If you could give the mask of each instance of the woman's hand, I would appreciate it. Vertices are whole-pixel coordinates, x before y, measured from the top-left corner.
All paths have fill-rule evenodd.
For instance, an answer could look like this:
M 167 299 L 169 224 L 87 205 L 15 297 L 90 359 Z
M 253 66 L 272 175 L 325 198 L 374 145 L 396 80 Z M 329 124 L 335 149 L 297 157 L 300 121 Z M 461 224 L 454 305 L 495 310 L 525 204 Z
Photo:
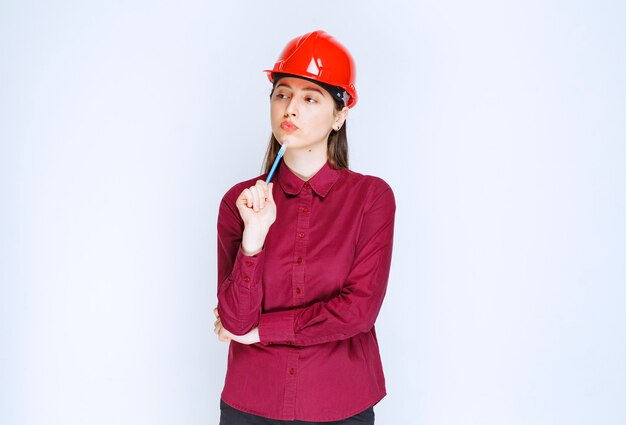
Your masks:
M 242 247 L 245 254 L 249 255 L 253 255 L 259 252 L 263 247 L 265 239 L 269 229 L 276 219 L 276 207 L 273 197 L 273 182 L 268 185 L 263 180 L 258 180 L 255 185 L 243 190 L 236 201 L 237 208 L 245 226 L 242 238 Z
M 258 327 L 252 330 L 246 334 L 241 336 L 232 334 L 224 328 L 221 322 L 217 308 L 213 309 L 217 320 L 214 323 L 214 332 L 217 334 L 219 341 L 225 342 L 229 342 L 231 340 L 246 345 L 254 344 L 260 342 Z

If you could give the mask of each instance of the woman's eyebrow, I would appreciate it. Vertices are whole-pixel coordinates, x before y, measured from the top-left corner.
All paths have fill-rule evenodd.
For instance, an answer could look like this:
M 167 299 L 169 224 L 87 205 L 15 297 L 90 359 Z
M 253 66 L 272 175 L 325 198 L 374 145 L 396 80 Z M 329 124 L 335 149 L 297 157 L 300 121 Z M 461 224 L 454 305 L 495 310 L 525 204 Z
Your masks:
M 317 92 L 323 96 L 325 96 L 325 95 L 321 90 L 314 86 L 306 86 L 301 89 L 303 90 L 313 91 Z M 275 88 L 284 87 L 291 89 L 293 88 L 289 85 L 285 83 L 279 83 Z
M 291 88 L 292 87 L 287 84 L 283 83 L 279 83 L 276 87 L 276 88 L 283 87 Z
M 324 95 L 324 93 L 319 89 L 313 86 L 308 86 L 310 87 L 304 87 L 303 90 L 314 91 L 320 93 L 323 97 Z

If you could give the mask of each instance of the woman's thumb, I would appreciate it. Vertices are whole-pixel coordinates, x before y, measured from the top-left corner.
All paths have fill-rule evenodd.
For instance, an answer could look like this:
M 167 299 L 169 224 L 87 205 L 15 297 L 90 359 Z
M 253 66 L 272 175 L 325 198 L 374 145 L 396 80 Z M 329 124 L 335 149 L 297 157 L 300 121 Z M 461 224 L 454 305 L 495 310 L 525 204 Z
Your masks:
M 272 203 L 274 202 L 273 195 L 273 187 L 274 183 L 272 181 L 268 186 L 268 201 L 272 202 Z

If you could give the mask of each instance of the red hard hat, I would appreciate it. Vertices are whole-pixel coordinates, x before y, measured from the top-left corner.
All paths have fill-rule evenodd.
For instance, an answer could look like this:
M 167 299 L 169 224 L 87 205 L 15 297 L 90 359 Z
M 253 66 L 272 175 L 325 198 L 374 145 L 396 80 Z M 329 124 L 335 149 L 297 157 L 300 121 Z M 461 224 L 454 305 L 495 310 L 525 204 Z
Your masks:
M 357 103 L 357 95 L 355 85 L 356 71 L 354 61 L 348 50 L 335 39 L 324 31 L 315 31 L 295 38 L 287 44 L 274 66 L 272 70 L 266 70 L 269 80 L 273 82 L 273 73 L 280 73 L 290 74 L 310 79 L 342 88 L 348 93 L 349 97 L 346 106 L 351 108 Z

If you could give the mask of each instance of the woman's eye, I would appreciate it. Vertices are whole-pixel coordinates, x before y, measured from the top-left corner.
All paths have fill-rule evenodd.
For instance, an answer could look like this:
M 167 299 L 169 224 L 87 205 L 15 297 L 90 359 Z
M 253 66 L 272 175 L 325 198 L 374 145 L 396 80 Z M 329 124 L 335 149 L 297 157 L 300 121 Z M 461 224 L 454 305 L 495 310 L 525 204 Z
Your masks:
M 313 98 L 309 97 L 308 97 L 305 99 L 307 103 L 317 103 L 317 100 Z
M 280 99 L 285 99 L 289 97 L 286 94 L 282 93 L 277 93 L 275 96 L 275 98 Z

